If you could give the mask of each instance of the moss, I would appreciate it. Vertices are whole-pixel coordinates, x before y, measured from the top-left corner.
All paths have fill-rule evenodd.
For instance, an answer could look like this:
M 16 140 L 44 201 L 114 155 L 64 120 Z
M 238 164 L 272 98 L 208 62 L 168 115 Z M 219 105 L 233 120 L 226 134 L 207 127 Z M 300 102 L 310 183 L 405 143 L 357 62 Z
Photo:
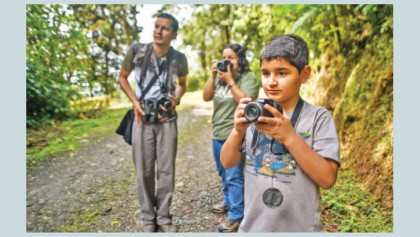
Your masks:
M 373 194 L 380 203 L 382 207 L 392 211 L 393 205 L 393 108 L 393 59 L 392 36 L 385 34 L 378 37 L 371 38 L 359 55 L 341 55 L 338 49 L 331 48 L 326 50 L 323 60 L 318 60 L 321 70 L 316 82 L 315 88 L 324 88 L 320 90 L 313 93 L 316 103 L 329 109 L 333 114 L 337 127 L 341 144 L 343 166 L 355 171 L 361 182 L 368 191 Z
M 393 218 L 392 211 L 388 210 L 377 203 L 374 195 L 361 184 L 360 176 L 355 170 L 347 168 L 342 168 L 338 178 L 337 182 L 333 188 L 329 190 L 321 190 L 322 220 L 328 233 L 337 231 L 342 232 L 393 232 Z

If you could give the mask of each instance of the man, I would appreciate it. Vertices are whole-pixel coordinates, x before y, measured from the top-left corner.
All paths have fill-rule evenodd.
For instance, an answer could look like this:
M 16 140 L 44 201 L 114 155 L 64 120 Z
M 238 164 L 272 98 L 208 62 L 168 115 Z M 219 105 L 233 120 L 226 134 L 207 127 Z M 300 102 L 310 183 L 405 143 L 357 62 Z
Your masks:
M 186 77 L 188 73 L 188 65 L 185 55 L 173 49 L 169 44 L 177 37 L 178 21 L 171 15 L 163 13 L 157 17 L 153 34 L 154 41 L 150 44 L 144 44 L 138 43 L 131 46 L 122 64 L 118 80 L 121 87 L 133 104 L 135 117 L 135 121 L 133 125 L 132 139 L 133 159 L 136 171 L 138 192 L 142 215 L 143 227 L 143 232 L 156 232 L 159 228 L 165 232 L 176 232 L 176 226 L 172 224 L 171 216 L 169 212 L 174 188 L 175 160 L 177 148 L 177 125 L 176 121 L 177 115 L 175 109 L 186 90 Z M 136 89 L 134 93 L 127 79 L 134 69 L 136 80 Z M 155 177 L 155 163 L 157 167 L 157 177 Z M 158 182 L 155 188 L 155 182 L 156 178 Z

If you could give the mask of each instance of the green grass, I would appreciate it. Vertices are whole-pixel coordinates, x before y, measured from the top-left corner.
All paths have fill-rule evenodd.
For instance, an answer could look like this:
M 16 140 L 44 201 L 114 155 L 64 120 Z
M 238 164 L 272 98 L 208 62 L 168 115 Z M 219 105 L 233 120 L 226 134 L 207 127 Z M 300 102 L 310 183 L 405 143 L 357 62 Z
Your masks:
M 127 109 L 128 108 L 123 108 L 119 109 L 115 109 L 105 110 L 99 117 L 92 119 L 83 119 L 71 120 L 60 122 L 50 121 L 46 121 L 39 127 L 35 129 L 27 129 L 27 151 L 26 155 L 27 165 L 28 168 L 33 168 L 39 163 L 50 157 L 58 155 L 76 150 L 89 143 L 99 141 L 114 132 Z

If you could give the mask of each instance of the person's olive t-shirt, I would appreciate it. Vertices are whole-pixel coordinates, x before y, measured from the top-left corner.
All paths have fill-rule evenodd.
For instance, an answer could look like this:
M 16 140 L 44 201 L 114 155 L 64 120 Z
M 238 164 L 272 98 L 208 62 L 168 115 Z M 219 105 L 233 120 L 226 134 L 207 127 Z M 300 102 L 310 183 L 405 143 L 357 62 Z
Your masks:
M 213 139 L 222 140 L 226 140 L 230 133 L 233 128 L 233 123 L 234 113 L 238 105 L 233 96 L 231 91 L 226 84 L 222 85 L 221 86 L 220 79 L 216 76 L 215 84 L 215 88 L 214 92 L 213 101 L 214 110 L 212 120 L 213 127 L 212 129 L 213 135 Z M 245 93 L 255 99 L 258 97 L 259 88 L 257 80 L 255 74 L 251 72 L 246 73 L 246 74 L 238 76 L 234 78 L 235 82 L 240 89 Z

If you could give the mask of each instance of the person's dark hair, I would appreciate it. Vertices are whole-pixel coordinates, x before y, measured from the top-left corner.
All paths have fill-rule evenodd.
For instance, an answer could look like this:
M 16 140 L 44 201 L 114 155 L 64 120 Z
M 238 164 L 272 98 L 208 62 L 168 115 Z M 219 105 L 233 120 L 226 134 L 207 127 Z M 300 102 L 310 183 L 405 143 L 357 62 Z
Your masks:
M 158 15 L 157 18 L 163 18 L 171 20 L 172 24 L 172 28 L 174 33 L 177 33 L 179 26 L 177 19 L 173 16 L 167 13 L 162 13 Z
M 276 37 L 267 43 L 263 49 L 260 56 L 260 65 L 263 60 L 270 60 L 274 59 L 279 60 L 281 59 L 286 61 L 297 68 L 299 73 L 301 72 L 306 65 L 308 65 L 309 57 L 309 52 L 307 44 L 301 37 L 291 34 Z
M 248 62 L 246 58 L 246 49 L 240 45 L 235 43 L 233 44 L 229 44 L 223 49 L 227 49 L 227 48 L 231 49 L 237 54 L 238 58 L 238 72 L 241 74 L 250 71 Z

